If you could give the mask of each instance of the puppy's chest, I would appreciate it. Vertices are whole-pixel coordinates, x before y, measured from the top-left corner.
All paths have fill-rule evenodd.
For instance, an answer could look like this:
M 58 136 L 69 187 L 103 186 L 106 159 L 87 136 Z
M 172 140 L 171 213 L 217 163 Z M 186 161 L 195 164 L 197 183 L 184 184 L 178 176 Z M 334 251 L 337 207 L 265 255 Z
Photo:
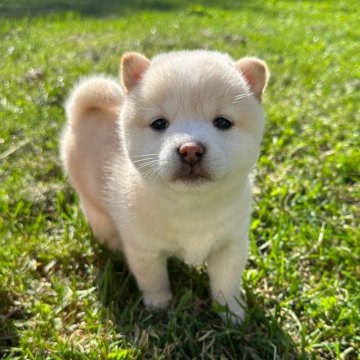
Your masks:
M 156 217 L 153 221 L 147 224 L 149 233 L 152 233 L 157 243 L 163 250 L 169 254 L 180 258 L 187 262 L 192 264 L 204 261 L 209 254 L 228 240 L 228 235 L 236 226 L 237 218 L 234 204 L 203 204 L 183 204 L 179 202 L 170 204 L 165 208 L 159 206 L 157 211 L 153 210 Z
M 213 216 L 205 213 L 203 217 L 192 216 L 186 217 L 175 217 L 169 220 L 167 228 L 164 232 L 164 241 L 166 241 L 169 246 L 168 250 L 170 254 L 178 257 L 192 264 L 204 261 L 208 254 L 223 243 L 226 239 L 229 224 L 224 223 L 224 219 L 218 216 Z

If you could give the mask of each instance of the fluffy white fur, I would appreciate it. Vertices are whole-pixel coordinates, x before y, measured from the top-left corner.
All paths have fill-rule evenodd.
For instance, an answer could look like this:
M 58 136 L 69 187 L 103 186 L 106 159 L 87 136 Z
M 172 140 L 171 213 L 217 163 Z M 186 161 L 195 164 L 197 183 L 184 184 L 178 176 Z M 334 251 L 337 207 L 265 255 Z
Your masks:
M 68 122 L 62 138 L 61 156 L 69 178 L 79 195 L 85 215 L 97 237 L 114 249 L 122 249 L 141 290 L 146 306 L 165 308 L 171 299 L 171 294 L 167 269 L 167 257 L 176 256 L 191 264 L 207 262 L 213 300 L 228 307 L 235 321 L 242 321 L 244 314 L 240 292 L 241 277 L 248 255 L 248 231 L 251 207 L 251 194 L 249 174 L 257 159 L 264 123 L 264 117 L 260 101 L 268 76 L 267 65 L 257 58 L 246 58 L 235 62 L 227 55 L 216 52 L 200 51 L 184 51 L 158 55 L 150 61 L 141 54 L 128 53 L 123 56 L 121 67 L 122 86 L 113 80 L 100 76 L 85 79 L 75 87 L 66 105 Z M 199 142 L 205 151 L 198 164 L 192 166 L 185 164 L 178 152 L 180 145 Z M 220 116 L 232 121 L 233 126 L 227 130 L 216 129 L 212 121 Z M 158 118 L 167 119 L 169 126 L 162 131 L 154 131 L 150 125 Z

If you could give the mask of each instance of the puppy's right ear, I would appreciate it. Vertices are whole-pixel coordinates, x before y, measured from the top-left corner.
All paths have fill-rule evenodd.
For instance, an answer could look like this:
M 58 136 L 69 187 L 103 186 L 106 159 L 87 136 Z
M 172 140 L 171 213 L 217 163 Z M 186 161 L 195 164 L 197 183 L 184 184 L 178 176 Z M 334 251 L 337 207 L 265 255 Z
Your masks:
M 269 71 L 267 66 L 265 62 L 255 57 L 246 57 L 237 61 L 235 65 L 237 69 L 241 72 L 252 91 L 259 101 L 261 101 L 262 94 L 266 86 L 269 79 Z
M 141 79 L 143 75 L 149 66 L 151 61 L 143 55 L 139 53 L 133 52 L 128 52 L 123 55 L 121 59 L 120 70 L 122 84 L 126 92 L 130 92 L 137 84 Z

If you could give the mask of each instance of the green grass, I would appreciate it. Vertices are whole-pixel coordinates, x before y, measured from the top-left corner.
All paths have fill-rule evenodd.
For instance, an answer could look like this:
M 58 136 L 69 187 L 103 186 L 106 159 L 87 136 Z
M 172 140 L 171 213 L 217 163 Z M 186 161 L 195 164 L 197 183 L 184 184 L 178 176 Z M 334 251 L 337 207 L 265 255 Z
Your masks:
M 360 188 L 359 184 L 360 172 L 360 63 L 357 1 L 243 1 L 184 1 L 176 0 L 103 2 L 58 0 L 47 3 L 43 0 L 20 1 L 0 0 L 0 339 L 0 354 L 9 359 L 206 359 L 360 359 Z M 203 268 L 190 269 L 174 259 L 169 265 L 175 298 L 168 312 L 153 313 L 145 309 L 141 303 L 141 296 L 121 254 L 113 254 L 99 245 L 93 238 L 80 210 L 78 200 L 63 175 L 58 157 L 58 138 L 65 120 L 62 104 L 73 83 L 81 76 L 99 72 L 117 76 L 119 58 L 125 50 L 137 50 L 151 56 L 159 52 L 184 48 L 209 48 L 229 52 L 234 58 L 255 54 L 268 62 L 273 75 L 263 102 L 268 116 L 260 160 L 255 173 L 256 182 L 250 258 L 243 278 L 249 305 L 249 317 L 242 327 L 224 326 L 210 308 L 207 276 Z M 42 70 L 38 79 L 30 74 L 31 69 Z

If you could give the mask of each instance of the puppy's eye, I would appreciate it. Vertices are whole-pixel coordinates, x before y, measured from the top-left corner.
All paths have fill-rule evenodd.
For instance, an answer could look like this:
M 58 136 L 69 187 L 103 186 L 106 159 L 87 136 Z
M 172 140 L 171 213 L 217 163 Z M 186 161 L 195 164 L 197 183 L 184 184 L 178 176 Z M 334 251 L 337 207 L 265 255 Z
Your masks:
M 167 120 L 163 118 L 159 118 L 152 122 L 151 125 L 150 125 L 153 130 L 158 131 L 163 131 L 169 126 L 169 122 Z
M 218 129 L 222 130 L 226 130 L 230 129 L 233 125 L 233 123 L 224 117 L 217 117 L 217 118 L 213 120 L 213 125 Z

